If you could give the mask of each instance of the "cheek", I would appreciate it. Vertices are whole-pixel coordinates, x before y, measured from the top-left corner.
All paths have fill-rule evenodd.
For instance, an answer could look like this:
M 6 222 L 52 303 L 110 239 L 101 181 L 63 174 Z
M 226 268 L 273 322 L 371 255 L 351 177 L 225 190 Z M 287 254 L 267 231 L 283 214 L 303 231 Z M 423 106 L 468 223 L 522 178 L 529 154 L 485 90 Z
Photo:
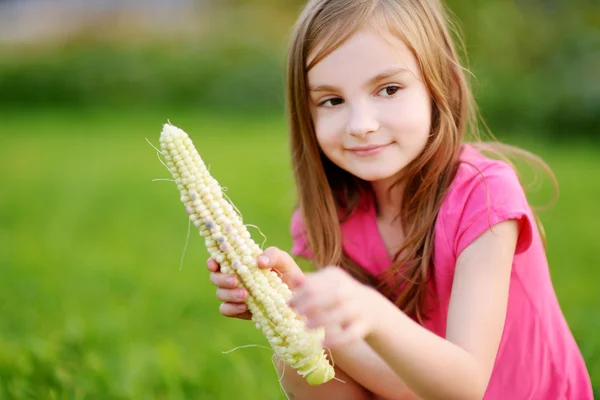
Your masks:
M 323 116 L 313 112 L 313 123 L 318 143 L 322 147 L 327 151 L 326 147 L 338 146 L 342 141 L 342 136 L 340 135 L 341 129 L 340 131 L 339 121 L 336 120 L 335 116 L 331 115 Z
M 390 125 L 394 127 L 394 131 L 398 132 L 399 138 L 403 141 L 419 143 L 424 142 L 430 133 L 431 127 L 431 102 L 427 96 L 420 93 L 418 96 L 408 96 L 399 103 L 397 108 L 392 112 L 388 113 L 389 118 L 388 121 Z
M 337 158 L 336 155 L 337 150 L 339 147 L 338 141 L 336 141 L 335 136 L 322 131 L 317 130 L 316 136 L 317 142 L 321 150 L 330 160 L 334 160 Z

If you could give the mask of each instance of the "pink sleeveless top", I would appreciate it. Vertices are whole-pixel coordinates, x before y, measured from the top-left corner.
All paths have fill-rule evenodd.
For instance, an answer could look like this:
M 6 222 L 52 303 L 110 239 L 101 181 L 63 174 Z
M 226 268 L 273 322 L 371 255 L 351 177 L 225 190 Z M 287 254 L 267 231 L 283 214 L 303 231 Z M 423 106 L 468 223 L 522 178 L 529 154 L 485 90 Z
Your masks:
M 458 254 L 492 225 L 508 219 L 516 219 L 520 225 L 520 232 L 511 275 L 508 305 L 505 326 L 491 379 L 484 400 L 558 399 L 593 400 L 590 378 L 582 356 L 562 312 L 553 288 L 543 244 L 524 192 L 513 169 L 505 163 L 487 158 L 470 146 L 464 145 L 460 157 L 461 163 L 450 189 L 441 207 L 435 228 L 434 263 L 431 290 L 436 300 L 428 303 L 429 318 L 424 327 L 441 337 L 445 337 L 447 312 L 451 294 L 454 270 Z M 347 255 L 371 274 L 377 275 L 392 264 L 377 227 L 374 203 L 372 199 L 365 199 L 364 203 L 342 224 L 343 246 Z M 310 259 L 312 255 L 308 246 L 300 214 L 298 210 L 292 215 L 291 230 L 293 239 L 292 254 Z

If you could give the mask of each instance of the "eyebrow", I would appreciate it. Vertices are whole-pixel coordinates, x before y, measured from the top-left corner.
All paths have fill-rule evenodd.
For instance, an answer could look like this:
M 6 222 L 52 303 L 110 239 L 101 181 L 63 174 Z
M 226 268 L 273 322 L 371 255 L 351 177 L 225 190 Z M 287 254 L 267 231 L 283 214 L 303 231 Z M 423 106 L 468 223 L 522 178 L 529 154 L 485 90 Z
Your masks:
M 373 85 L 377 82 L 398 74 L 410 72 L 409 70 L 403 67 L 398 67 L 394 68 L 390 68 L 379 73 L 367 81 L 367 86 Z M 311 86 L 309 89 L 310 92 L 333 91 L 336 91 L 336 88 L 333 86 L 324 84 L 326 85 Z

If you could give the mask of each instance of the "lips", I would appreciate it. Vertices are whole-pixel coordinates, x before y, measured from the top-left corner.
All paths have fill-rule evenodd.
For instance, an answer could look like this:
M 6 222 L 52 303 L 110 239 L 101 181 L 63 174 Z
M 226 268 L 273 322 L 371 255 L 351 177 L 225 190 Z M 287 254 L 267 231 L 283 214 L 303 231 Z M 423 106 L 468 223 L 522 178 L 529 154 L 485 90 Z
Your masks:
M 368 145 L 361 146 L 357 146 L 346 149 L 355 155 L 363 157 L 364 156 L 370 156 L 375 155 L 379 153 L 392 144 L 388 143 L 386 144 Z

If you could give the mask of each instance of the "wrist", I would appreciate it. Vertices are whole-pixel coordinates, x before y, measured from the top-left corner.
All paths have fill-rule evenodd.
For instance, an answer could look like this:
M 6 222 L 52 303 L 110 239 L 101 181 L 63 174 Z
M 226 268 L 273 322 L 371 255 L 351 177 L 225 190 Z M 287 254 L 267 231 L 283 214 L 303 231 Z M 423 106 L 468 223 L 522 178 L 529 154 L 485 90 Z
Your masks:
M 391 301 L 375 289 L 370 289 L 370 299 L 369 304 L 371 304 L 371 328 L 365 337 L 365 341 L 371 348 L 375 349 L 379 348 L 381 343 L 389 340 L 390 327 L 394 325 L 394 330 L 397 331 L 399 326 L 405 326 L 411 319 Z M 399 334 L 402 332 L 396 332 L 394 336 Z
M 388 299 L 375 289 L 371 287 L 365 287 L 366 291 L 365 299 L 366 299 L 365 303 L 367 306 L 370 318 L 369 328 L 364 339 L 366 343 L 370 345 L 370 342 L 380 336 L 380 334 L 386 330 L 386 321 L 389 317 L 389 314 L 386 309 L 392 304 Z

